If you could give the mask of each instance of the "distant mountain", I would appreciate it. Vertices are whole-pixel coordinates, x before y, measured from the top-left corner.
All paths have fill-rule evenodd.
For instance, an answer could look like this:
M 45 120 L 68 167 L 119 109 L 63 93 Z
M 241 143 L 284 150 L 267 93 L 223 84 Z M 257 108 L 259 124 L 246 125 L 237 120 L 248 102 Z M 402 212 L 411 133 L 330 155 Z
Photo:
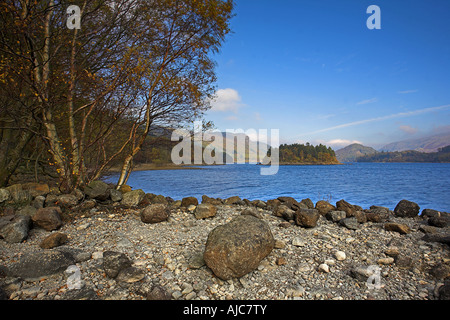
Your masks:
M 386 145 L 379 150 L 382 151 L 400 151 L 413 150 L 417 151 L 430 153 L 431 152 L 437 152 L 439 148 L 442 148 L 450 144 L 450 132 L 417 139 L 412 139 L 391 143 Z
M 355 143 L 343 148 L 336 151 L 335 150 L 336 158 L 341 162 L 356 162 L 358 157 L 373 154 L 378 152 L 375 149 Z
M 263 161 L 259 157 L 259 150 L 261 149 L 267 152 L 271 147 L 267 144 L 253 140 L 244 133 L 211 132 L 204 132 L 203 135 L 202 148 L 208 147 L 215 150 L 215 152 L 221 152 L 224 157 L 224 163 L 230 163 L 242 161 L 249 163 L 255 163 Z M 199 142 L 194 141 L 194 145 L 198 145 Z M 216 141 L 216 137 L 220 139 Z

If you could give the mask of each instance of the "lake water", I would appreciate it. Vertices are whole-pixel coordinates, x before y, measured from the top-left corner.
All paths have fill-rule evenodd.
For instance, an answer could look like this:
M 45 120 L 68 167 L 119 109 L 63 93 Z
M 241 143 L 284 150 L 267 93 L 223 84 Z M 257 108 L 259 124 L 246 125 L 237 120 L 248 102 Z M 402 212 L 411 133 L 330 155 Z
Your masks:
M 282 196 L 291 196 L 299 201 L 305 198 L 310 198 L 314 203 L 323 199 L 333 204 L 337 201 L 343 199 L 353 204 L 368 208 L 372 205 L 384 206 L 393 210 L 400 200 L 405 199 L 418 203 L 421 209 L 427 208 L 450 212 L 450 163 L 357 163 L 345 165 L 319 166 L 280 166 L 278 174 L 270 176 L 260 176 L 260 166 L 247 164 L 237 164 L 203 167 L 199 170 L 171 170 L 137 171 L 132 173 L 127 184 L 134 189 L 141 189 L 148 193 L 160 194 L 171 197 L 176 200 L 189 196 L 194 196 L 201 200 L 201 196 L 205 194 L 211 197 L 225 198 L 236 195 L 251 200 L 259 199 L 264 201 Z M 118 174 L 106 178 L 108 182 L 117 183 Z

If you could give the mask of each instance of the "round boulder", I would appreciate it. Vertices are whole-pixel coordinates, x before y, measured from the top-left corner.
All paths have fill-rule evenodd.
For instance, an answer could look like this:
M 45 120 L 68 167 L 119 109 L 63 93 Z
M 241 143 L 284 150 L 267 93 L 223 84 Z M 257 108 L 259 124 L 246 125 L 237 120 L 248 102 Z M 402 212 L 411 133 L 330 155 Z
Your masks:
M 321 215 L 320 215 L 318 210 L 314 209 L 304 209 L 300 208 L 302 209 L 297 210 L 294 215 L 296 224 L 303 227 L 308 228 L 312 228 L 316 226 L 317 222 Z
M 195 214 L 196 219 L 201 219 L 213 217 L 215 216 L 217 211 L 216 207 L 212 204 L 208 203 L 200 203 L 195 209 L 194 216 Z
M 124 206 L 129 207 L 135 207 L 139 205 L 139 204 L 143 199 L 145 195 L 145 194 L 144 190 L 138 189 L 123 194 L 122 199 L 120 203 Z
M 316 209 L 317 209 L 322 216 L 324 216 L 331 211 L 337 210 L 336 209 L 336 207 L 324 200 L 320 200 L 316 203 L 315 208 Z
M 198 204 L 198 199 L 195 197 L 186 197 L 182 199 L 181 204 L 182 207 L 186 207 L 186 209 L 189 205 L 193 205 L 197 206 Z
M 261 261 L 271 252 L 274 247 L 275 241 L 268 225 L 262 220 L 250 215 L 240 215 L 231 220 L 229 223 L 217 227 L 211 231 L 208 237 L 204 253 L 204 259 L 206 264 L 214 273 L 218 277 L 224 280 L 241 277 L 257 268 Z
M 156 204 L 152 204 L 148 206 L 142 210 L 140 215 L 141 219 L 142 222 L 147 223 L 152 223 L 150 224 L 158 223 L 164 221 L 166 221 L 169 217 L 169 211 L 166 205 L 158 203 Z
M 407 200 L 401 200 L 397 205 L 394 210 L 394 214 L 399 217 L 414 217 L 418 216 L 420 208 L 418 204 Z
M 33 224 L 44 229 L 48 231 L 59 229 L 63 224 L 60 216 L 61 210 L 59 207 L 46 207 L 37 210 L 36 214 L 34 214 L 32 218 Z

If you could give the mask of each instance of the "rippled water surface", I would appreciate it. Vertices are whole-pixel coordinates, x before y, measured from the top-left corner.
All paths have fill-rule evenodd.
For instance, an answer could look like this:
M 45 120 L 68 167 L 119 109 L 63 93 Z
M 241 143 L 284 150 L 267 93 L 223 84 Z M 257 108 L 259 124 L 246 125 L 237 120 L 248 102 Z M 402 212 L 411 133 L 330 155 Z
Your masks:
M 353 204 L 357 204 L 365 208 L 375 205 L 390 207 L 393 211 L 396 204 L 403 199 L 417 202 L 422 209 L 427 208 L 450 212 L 450 164 L 428 163 L 356 163 L 355 164 L 328 166 L 280 166 L 278 173 L 269 177 L 260 175 L 261 166 L 245 164 L 203 167 L 197 170 L 171 170 L 137 171 L 131 174 L 128 184 L 135 189 L 142 189 L 147 193 L 161 194 L 177 199 L 189 196 L 196 196 L 200 201 L 202 195 L 224 198 L 237 195 L 250 200 L 260 199 L 265 200 L 272 199 L 282 196 L 290 196 L 300 200 L 308 197 L 314 202 L 324 199 L 334 203 L 342 198 Z M 115 183 L 118 175 L 107 177 L 107 181 Z

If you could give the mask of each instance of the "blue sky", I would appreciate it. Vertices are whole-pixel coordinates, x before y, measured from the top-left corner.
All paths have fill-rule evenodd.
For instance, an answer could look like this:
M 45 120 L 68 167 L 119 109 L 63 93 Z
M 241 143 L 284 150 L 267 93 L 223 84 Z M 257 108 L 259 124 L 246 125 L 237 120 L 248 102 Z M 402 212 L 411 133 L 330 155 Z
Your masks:
M 338 149 L 355 141 L 378 148 L 390 142 L 450 131 L 450 22 L 450 0 L 370 0 L 270 0 L 236 0 L 235 16 L 231 23 L 233 33 L 229 35 L 220 53 L 214 57 L 217 62 L 217 97 L 205 118 L 213 121 L 218 129 L 279 129 L 281 143 L 324 143 Z M 365 12 L 372 3 L 381 9 L 381 29 L 368 30 L 366 22 L 371 15 Z

